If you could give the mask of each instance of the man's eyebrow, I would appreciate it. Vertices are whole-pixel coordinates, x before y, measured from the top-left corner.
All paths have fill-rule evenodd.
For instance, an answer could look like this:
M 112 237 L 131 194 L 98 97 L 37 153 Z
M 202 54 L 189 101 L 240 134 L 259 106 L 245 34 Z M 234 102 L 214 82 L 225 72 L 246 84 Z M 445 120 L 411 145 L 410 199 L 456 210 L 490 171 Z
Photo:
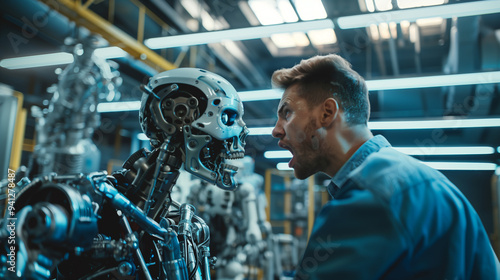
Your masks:
M 282 103 L 279 105 L 278 111 L 278 115 L 282 114 L 282 113 L 284 109 L 288 104 L 286 101 Z

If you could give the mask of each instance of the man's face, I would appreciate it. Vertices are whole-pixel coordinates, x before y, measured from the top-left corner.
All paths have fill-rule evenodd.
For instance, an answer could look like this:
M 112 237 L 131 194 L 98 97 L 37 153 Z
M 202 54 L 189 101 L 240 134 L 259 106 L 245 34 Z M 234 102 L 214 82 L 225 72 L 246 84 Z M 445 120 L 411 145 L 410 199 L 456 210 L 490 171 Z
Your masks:
M 273 137 L 278 138 L 280 147 L 289 150 L 293 156 L 289 163 L 289 167 L 294 169 L 295 176 L 299 179 L 305 179 L 310 176 L 323 169 L 325 162 L 320 149 L 325 130 L 319 126 L 317 119 L 320 106 L 309 108 L 307 101 L 297 95 L 301 87 L 296 84 L 286 89 L 280 102 L 278 109 L 278 120 L 272 132 Z

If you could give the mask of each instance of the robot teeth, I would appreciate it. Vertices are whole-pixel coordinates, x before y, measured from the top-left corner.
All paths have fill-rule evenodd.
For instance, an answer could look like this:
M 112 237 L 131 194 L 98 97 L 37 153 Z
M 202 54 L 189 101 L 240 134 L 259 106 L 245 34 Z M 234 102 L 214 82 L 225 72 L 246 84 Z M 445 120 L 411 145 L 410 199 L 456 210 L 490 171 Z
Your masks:
M 221 166 L 223 169 L 227 169 L 235 171 L 239 170 L 238 169 L 238 167 L 228 164 L 226 164 L 222 163 Z
M 244 152 L 230 152 L 228 153 L 221 153 L 221 157 L 225 159 L 239 159 L 244 157 Z

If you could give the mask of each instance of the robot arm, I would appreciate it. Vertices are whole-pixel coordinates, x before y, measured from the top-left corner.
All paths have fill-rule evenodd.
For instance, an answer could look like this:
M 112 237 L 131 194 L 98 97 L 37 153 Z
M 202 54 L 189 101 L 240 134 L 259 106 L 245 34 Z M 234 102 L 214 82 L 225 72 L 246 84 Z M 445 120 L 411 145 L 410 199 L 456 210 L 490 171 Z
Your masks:
M 238 195 L 240 196 L 246 231 L 245 234 L 245 238 L 249 244 L 255 244 L 262 240 L 262 234 L 259 225 L 258 207 L 255 193 L 254 186 L 248 183 L 242 183 L 238 190 Z

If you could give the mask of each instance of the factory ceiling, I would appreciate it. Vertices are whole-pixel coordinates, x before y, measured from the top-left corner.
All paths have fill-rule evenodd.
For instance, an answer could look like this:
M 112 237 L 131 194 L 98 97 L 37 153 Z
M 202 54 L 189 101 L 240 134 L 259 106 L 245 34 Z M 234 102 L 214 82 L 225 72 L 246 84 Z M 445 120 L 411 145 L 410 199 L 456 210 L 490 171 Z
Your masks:
M 67 37 L 79 37 L 86 32 L 99 33 L 111 46 L 118 46 L 128 52 L 128 56 L 110 60 L 120 73 L 124 81 L 114 101 L 140 100 L 139 84 L 157 72 L 176 67 L 196 67 L 208 69 L 225 77 L 240 91 L 271 89 L 270 77 L 275 70 L 297 64 L 300 60 L 319 54 L 336 53 L 347 59 L 357 71 L 369 81 L 382 81 L 383 86 L 370 90 L 371 121 L 407 121 L 450 118 L 491 119 L 500 117 L 500 100 L 498 84 L 424 87 L 389 89 L 396 78 L 402 78 L 498 71 L 500 67 L 500 12 L 462 17 L 434 17 L 425 20 L 397 21 L 342 29 L 342 19 L 357 15 L 370 15 L 375 19 L 387 16 L 383 12 L 403 11 L 417 1 L 350 0 L 296 1 L 282 0 L 250 0 L 246 1 L 226 0 L 142 0 L 71 1 L 67 0 L 3 0 L 2 5 L 1 35 L 4 42 L 1 47 L 0 59 L 62 51 Z M 441 146 L 490 146 L 495 148 L 500 145 L 500 128 L 496 126 L 483 128 L 397 130 L 374 129 L 375 134 L 382 133 L 396 146 L 428 147 Z M 155 49 L 148 48 L 144 40 L 166 36 L 169 43 L 176 44 L 180 35 L 309 21 L 321 23 L 326 19 L 333 25 L 320 31 L 298 32 L 234 41 L 223 40 L 208 44 Z M 57 80 L 56 68 L 64 66 L 51 67 L 14 70 L 0 69 L 1 82 L 25 92 L 27 105 L 40 105 L 51 96 L 45 89 Z M 273 126 L 276 120 L 277 99 L 245 102 L 245 121 L 250 128 Z M 247 152 L 262 163 L 258 169 L 274 168 L 281 159 L 264 159 L 263 151 L 279 149 L 271 135 L 249 135 Z M 122 129 L 141 130 L 134 112 L 125 115 L 118 113 L 103 113 L 103 117 L 119 121 Z M 484 1 L 441 0 L 434 3 L 439 5 L 476 4 Z M 498 152 L 488 156 L 461 158 L 497 162 L 500 158 Z M 490 5 L 498 7 L 498 1 L 487 1 Z M 319 10 L 311 11 L 318 3 Z

